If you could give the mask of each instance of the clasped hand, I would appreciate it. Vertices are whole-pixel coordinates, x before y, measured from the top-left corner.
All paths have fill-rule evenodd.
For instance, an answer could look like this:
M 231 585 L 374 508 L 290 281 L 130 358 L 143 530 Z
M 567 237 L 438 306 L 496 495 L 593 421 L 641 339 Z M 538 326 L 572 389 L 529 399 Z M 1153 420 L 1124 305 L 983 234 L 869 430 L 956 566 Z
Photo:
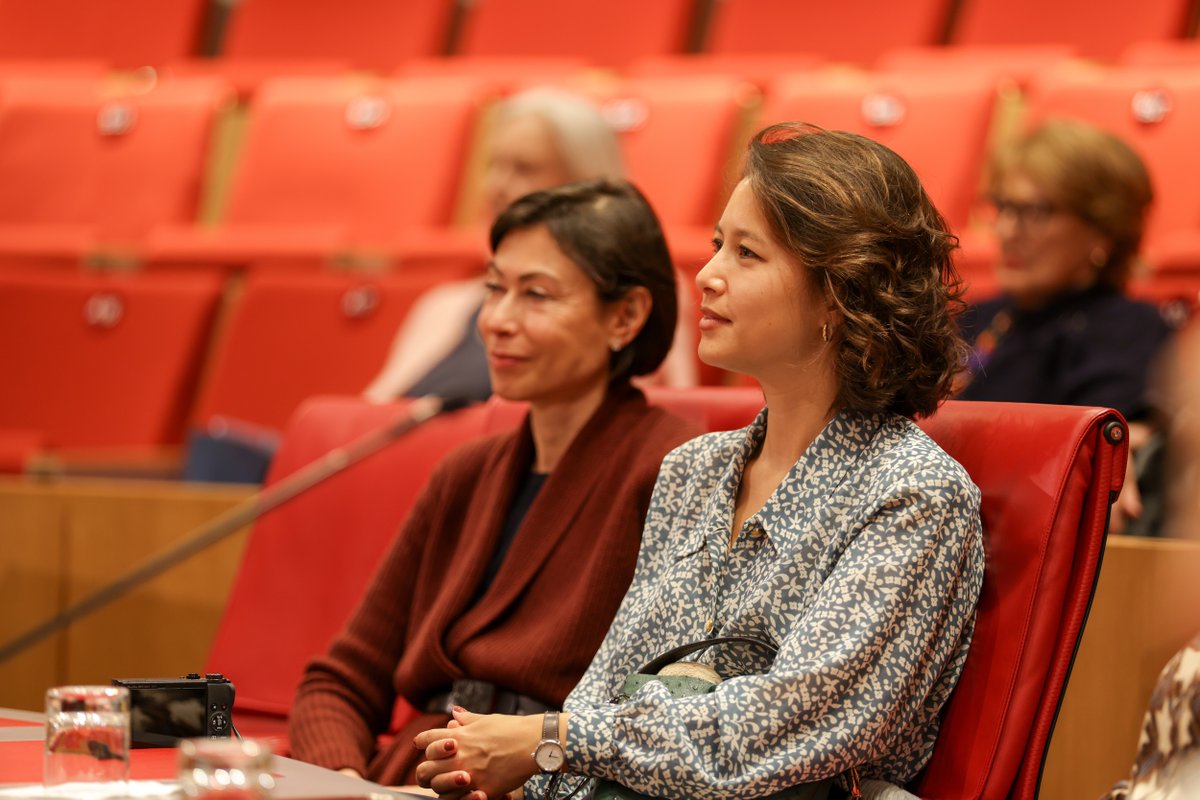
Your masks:
M 424 752 L 424 759 L 415 770 L 419 786 L 432 789 L 439 797 L 454 800 L 498 800 L 520 787 L 537 772 L 531 755 L 541 738 L 541 716 L 479 715 L 455 706 L 452 719 L 445 728 L 424 731 L 415 737 L 414 745 Z

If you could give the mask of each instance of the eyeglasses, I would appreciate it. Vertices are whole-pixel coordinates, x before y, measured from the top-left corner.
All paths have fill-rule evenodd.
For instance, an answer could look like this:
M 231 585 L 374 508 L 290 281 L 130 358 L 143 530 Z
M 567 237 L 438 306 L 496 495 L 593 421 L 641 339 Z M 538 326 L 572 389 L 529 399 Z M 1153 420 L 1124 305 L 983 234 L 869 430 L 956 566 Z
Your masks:
M 997 220 L 1007 215 L 1011 215 L 1018 225 L 1025 227 L 1041 225 L 1047 222 L 1054 216 L 1062 212 L 1061 208 L 1046 201 L 1023 202 L 1011 200 L 1001 197 L 991 197 L 990 203 L 994 210 Z

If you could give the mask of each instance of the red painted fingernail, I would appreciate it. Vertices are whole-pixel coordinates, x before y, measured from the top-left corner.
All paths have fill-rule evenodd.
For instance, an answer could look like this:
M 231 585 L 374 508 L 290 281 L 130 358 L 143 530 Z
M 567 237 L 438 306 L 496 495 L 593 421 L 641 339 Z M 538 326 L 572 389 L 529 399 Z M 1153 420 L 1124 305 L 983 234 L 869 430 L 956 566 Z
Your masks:
M 456 741 L 451 739 L 446 742 L 445 749 L 447 753 L 455 752 L 457 748 L 457 744 Z
M 460 786 L 465 786 L 469 783 L 469 778 L 466 774 L 460 773 L 455 776 L 455 783 Z
M 463 707 L 459 706 L 455 705 L 457 706 L 453 706 L 453 711 L 459 713 L 466 713 L 467 710 Z

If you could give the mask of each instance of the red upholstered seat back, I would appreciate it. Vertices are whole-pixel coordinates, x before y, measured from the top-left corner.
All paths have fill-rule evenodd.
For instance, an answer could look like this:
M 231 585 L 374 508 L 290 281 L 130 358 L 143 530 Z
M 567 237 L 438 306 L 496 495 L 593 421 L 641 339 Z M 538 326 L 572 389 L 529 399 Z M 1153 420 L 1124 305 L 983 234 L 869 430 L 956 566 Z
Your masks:
M 206 9 L 210 4 L 203 0 L 94 0 L 0 0 L 0 60 L 19 59 L 94 59 L 109 62 L 112 66 L 127 69 L 160 65 L 172 59 L 195 54 L 199 48 Z
M 100 79 L 52 77 L 8 81 L 0 94 L 0 223 L 5 226 L 72 225 L 92 228 L 105 242 L 129 245 L 156 224 L 192 222 L 198 212 L 209 151 L 218 114 L 233 102 L 232 90 L 219 81 L 204 78 L 174 79 L 116 94 Z
M 902 3 L 880 3 L 869 0 L 853 0 L 836 3 L 802 3 L 791 0 L 723 0 L 713 4 L 712 18 L 705 50 L 714 53 L 787 53 L 816 53 L 831 60 L 869 64 L 883 49 L 904 45 L 932 45 L 940 41 L 946 18 L 953 5 L 945 0 L 912 0 Z
M 286 715 L 306 661 L 323 651 L 351 613 L 381 557 L 435 464 L 453 447 L 472 438 L 516 426 L 525 412 L 522 404 L 494 401 L 439 417 L 261 519 L 253 530 L 206 668 L 226 674 L 237 686 L 237 710 Z M 273 485 L 306 464 L 405 413 L 408 404 L 374 405 L 352 397 L 310 399 L 292 416 L 267 482 Z M 710 388 L 700 390 L 652 389 L 651 402 L 667 407 L 711 430 L 739 427 L 752 419 L 763 403 L 757 388 Z
M 964 673 L 945 711 L 936 750 L 913 790 L 927 800 L 1035 798 L 1042 763 L 1092 594 L 1104 544 L 1109 507 L 1123 483 L 1126 456 L 1123 421 L 1115 411 L 1093 408 L 977 402 L 950 402 L 921 426 L 966 469 L 982 492 L 982 513 L 987 565 L 974 636 Z
M 374 276 L 344 273 L 264 272 L 252 274 L 247 280 L 219 340 L 194 415 L 199 423 L 221 416 L 275 429 L 281 428 L 304 399 L 313 395 L 356 392 L 366 387 L 384 362 L 396 334 L 415 300 L 446 277 L 463 277 L 479 269 L 469 260 L 461 266 L 447 264 L 445 271 L 402 271 Z
M 442 51 L 453 10 L 451 0 L 342 0 L 335 4 L 323 0 L 243 0 L 232 10 L 222 53 L 228 59 L 345 59 L 362 68 L 387 69 L 410 57 L 436 55 Z
M 429 79 L 387 80 L 365 84 L 336 78 L 281 78 L 264 82 L 251 104 L 245 137 L 231 183 L 224 221 L 232 225 L 344 225 L 356 241 L 387 242 L 401 223 L 413 227 L 449 223 L 482 91 L 473 82 Z
M 1115 58 L 1125 46 L 1137 40 L 1183 38 L 1188 28 L 1191 3 L 1186 0 L 1148 0 L 1135 4 L 1114 0 L 1059 0 L 1049 3 L 1032 0 L 962 0 L 958 6 L 949 41 L 955 44 L 1025 44 L 1071 42 L 1088 58 L 1103 60 Z
M 604 3 L 563 2 L 559 0 L 474 0 L 465 15 L 457 48 L 459 53 L 472 56 L 517 55 L 581 56 L 597 64 L 619 66 L 640 55 L 684 52 L 694 3 L 689 0 L 659 0 L 649 3 L 638 0 L 609 0 Z
M 181 442 L 184 424 L 222 291 L 220 279 L 208 274 L 154 274 L 100 275 L 16 269 L 0 274 L 0 367 L 6 386 L 0 394 L 0 451 L 18 452 L 8 462 L 9 469 L 21 469 L 22 457 L 42 447 L 154 447 Z

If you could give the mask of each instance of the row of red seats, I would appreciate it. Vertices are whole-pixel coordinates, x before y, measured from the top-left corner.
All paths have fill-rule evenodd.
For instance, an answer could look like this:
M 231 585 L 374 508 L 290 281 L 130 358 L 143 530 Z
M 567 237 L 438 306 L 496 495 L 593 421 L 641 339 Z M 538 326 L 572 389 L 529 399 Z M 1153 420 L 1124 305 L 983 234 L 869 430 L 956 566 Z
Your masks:
M 607 65 L 622 65 L 639 56 L 681 53 L 812 52 L 832 59 L 868 64 L 883 50 L 896 45 L 969 44 L 1038 44 L 1068 39 L 1087 57 L 1112 58 L 1134 40 L 1181 38 L 1191 33 L 1194 0 L 1143 0 L 1135 5 L 1117 0 L 910 0 L 904 3 L 850 0 L 835 4 L 789 0 L 611 0 L 601 3 L 552 0 L 345 0 L 241 0 L 230 11 L 220 49 L 223 59 L 327 59 L 358 67 L 386 69 L 409 57 L 456 53 L 471 55 L 571 55 Z M 0 0 L 0 58 L 95 58 L 120 67 L 158 66 L 201 53 L 206 30 L 216 27 L 225 4 L 207 0 L 103 0 Z
M 181 443 L 187 423 L 223 414 L 263 426 L 280 428 L 303 397 L 320 392 L 358 393 L 383 365 L 391 341 L 412 302 L 437 276 L 393 274 L 369 280 L 336 274 L 256 275 L 227 304 L 223 276 L 212 273 L 77 274 L 0 268 L 0 364 L 8 389 L 0 395 L 0 471 L 20 471 L 39 453 L 76 449 L 118 448 L 126 455 L 147 455 L 155 448 Z
M 424 270 L 398 271 L 369 276 L 327 271 L 260 270 L 248 273 L 244 281 L 226 280 L 220 272 L 170 271 L 94 274 L 0 266 L 0 368 L 9 389 L 0 394 L 0 471 L 22 471 L 38 453 L 85 448 L 151 449 L 181 443 L 189 425 L 207 426 L 215 419 L 233 420 L 253 431 L 279 429 L 304 398 L 319 394 L 357 394 L 381 369 L 395 334 L 416 298 L 438 282 L 477 273 L 480 261 L 470 258 Z M 1200 295 L 1200 271 L 1170 273 L 1161 282 L 1142 280 L 1137 292 L 1188 316 Z M 733 378 L 718 371 L 700 370 L 703 381 L 725 383 Z
M 0 80 L 0 255 L 78 259 L 91 251 L 128 252 L 155 262 L 242 264 L 265 258 L 324 255 L 353 249 L 395 250 L 416 231 L 449 226 L 474 193 L 465 169 L 485 128 L 487 104 L 503 91 L 492 77 L 446 76 L 357 82 L 335 77 L 274 79 L 252 100 L 231 176 L 212 168 L 212 151 L 228 147 L 230 125 L 218 125 L 233 101 L 227 87 L 214 80 L 176 79 L 117 89 L 101 81 L 46 78 Z M 915 67 L 875 73 L 799 72 L 777 76 L 760 91 L 739 76 L 642 77 L 598 83 L 567 75 L 560 82 L 594 96 L 618 131 L 631 176 L 645 190 L 667 226 L 707 228 L 716 216 L 749 132 L 769 122 L 793 118 L 866 134 L 896 149 L 912 163 L 950 222 L 969 239 L 987 155 L 1005 121 L 997 111 L 997 97 L 1013 95 L 1010 68 L 984 57 L 948 74 Z M 1153 261 L 1193 259 L 1192 235 L 1200 225 L 1200 186 L 1182 169 L 1200 132 L 1200 67 L 1081 69 L 1056 66 L 1027 76 L 1026 121 L 1062 115 L 1090 120 L 1125 137 L 1147 160 L 1158 192 L 1148 240 Z M 219 226 L 196 225 L 203 197 L 221 209 Z M 984 254 L 966 260 L 987 262 L 987 243 L 969 247 Z M 677 240 L 705 240 L 687 233 Z

